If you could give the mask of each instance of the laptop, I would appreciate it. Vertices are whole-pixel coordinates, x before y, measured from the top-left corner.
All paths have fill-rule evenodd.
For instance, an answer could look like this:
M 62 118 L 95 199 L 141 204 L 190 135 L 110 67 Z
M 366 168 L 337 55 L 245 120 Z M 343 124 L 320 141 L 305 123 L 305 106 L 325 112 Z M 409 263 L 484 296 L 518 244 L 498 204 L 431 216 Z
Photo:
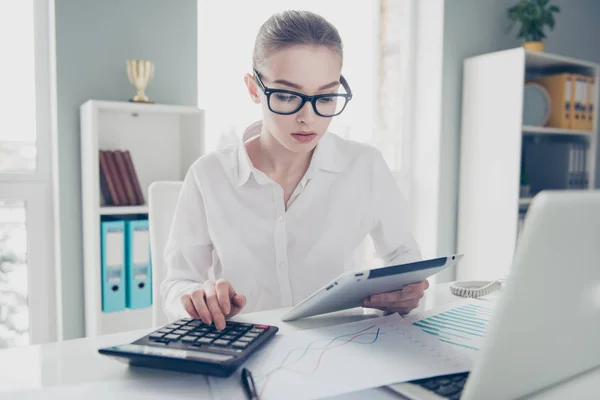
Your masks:
M 600 366 L 600 191 L 544 191 L 534 198 L 526 217 L 523 233 L 517 245 L 511 272 L 499 298 L 496 310 L 487 331 L 483 347 L 477 355 L 471 372 L 393 385 L 389 388 L 411 400 L 448 399 L 472 400 L 487 399 L 514 399 L 529 395 Z

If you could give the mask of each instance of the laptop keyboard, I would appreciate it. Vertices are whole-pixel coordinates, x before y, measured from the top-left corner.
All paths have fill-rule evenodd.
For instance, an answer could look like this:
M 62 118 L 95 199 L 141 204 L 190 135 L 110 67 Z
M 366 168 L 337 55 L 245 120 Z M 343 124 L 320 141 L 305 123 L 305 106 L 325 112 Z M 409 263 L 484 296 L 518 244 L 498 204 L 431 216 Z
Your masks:
M 461 373 L 459 374 L 447 375 L 435 377 L 412 381 L 410 383 L 418 385 L 443 397 L 453 400 L 459 400 L 469 373 Z

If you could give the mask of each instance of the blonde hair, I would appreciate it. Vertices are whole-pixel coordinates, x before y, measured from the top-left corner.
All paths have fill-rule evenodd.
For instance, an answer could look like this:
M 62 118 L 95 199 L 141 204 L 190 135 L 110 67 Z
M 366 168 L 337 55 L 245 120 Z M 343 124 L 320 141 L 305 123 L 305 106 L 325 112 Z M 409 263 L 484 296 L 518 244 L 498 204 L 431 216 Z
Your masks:
M 296 45 L 304 45 L 325 46 L 339 55 L 341 65 L 343 58 L 343 47 L 341 38 L 335 26 L 318 14 L 308 11 L 300 11 L 290 10 L 274 14 L 262 25 L 256 37 L 252 61 L 254 70 L 259 70 L 270 55 L 277 51 Z

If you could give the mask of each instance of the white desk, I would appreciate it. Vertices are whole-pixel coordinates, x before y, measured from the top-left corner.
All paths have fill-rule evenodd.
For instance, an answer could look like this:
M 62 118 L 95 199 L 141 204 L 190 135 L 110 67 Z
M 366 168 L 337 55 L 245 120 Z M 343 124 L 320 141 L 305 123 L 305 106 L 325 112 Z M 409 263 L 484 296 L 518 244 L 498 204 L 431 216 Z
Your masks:
M 95 382 L 137 379 L 151 379 L 159 374 L 178 374 L 177 372 L 132 368 L 111 358 L 98 354 L 97 348 L 130 342 L 148 333 L 148 329 L 117 334 L 4 350 L 0 350 L 0 398 L 11 398 L 7 392 L 45 387 Z M 279 309 L 264 312 L 244 314 L 234 318 L 238 321 L 245 322 L 265 323 L 278 326 L 282 333 L 355 321 L 373 317 L 365 314 L 359 309 L 306 319 L 289 323 L 281 322 L 279 318 L 288 309 Z M 530 398 L 532 399 L 578 399 L 591 398 L 592 393 L 600 394 L 600 368 Z M 427 309 L 460 299 L 450 294 L 447 283 L 430 288 L 420 308 Z M 386 389 L 381 388 L 338 397 L 334 399 L 398 399 L 398 397 Z

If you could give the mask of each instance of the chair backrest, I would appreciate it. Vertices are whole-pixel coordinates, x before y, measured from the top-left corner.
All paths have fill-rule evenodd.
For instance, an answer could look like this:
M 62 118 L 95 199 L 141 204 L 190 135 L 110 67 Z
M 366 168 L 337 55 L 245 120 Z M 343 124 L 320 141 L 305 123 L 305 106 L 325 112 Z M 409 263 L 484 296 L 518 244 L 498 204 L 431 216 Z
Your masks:
M 155 181 L 149 187 L 149 221 L 150 241 L 152 264 L 152 272 L 153 314 L 152 318 L 153 326 L 161 326 L 168 323 L 167 317 L 163 309 L 162 298 L 160 292 L 160 286 L 166 275 L 166 268 L 164 256 L 164 252 L 172 222 L 177 202 L 182 185 L 182 182 L 176 181 Z

